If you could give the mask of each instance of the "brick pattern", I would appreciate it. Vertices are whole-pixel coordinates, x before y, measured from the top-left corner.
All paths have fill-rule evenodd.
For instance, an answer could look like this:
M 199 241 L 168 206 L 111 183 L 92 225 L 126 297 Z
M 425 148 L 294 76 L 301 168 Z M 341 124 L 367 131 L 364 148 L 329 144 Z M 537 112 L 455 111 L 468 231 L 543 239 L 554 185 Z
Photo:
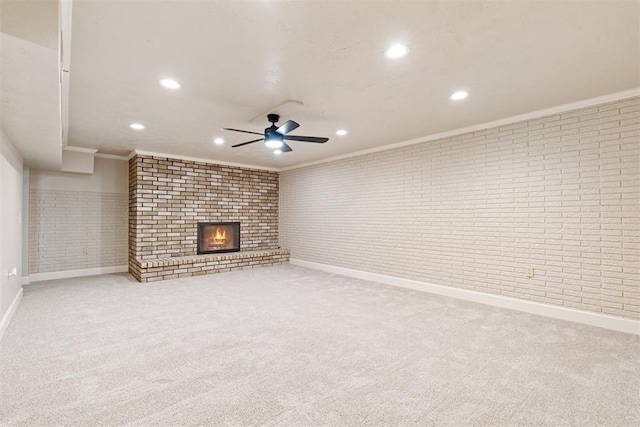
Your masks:
M 152 156 L 136 155 L 129 162 L 129 262 L 131 274 L 136 275 L 136 263 L 161 258 L 178 258 L 197 254 L 197 222 L 228 222 L 239 221 L 241 225 L 241 251 L 258 251 L 278 249 L 278 172 L 226 166 Z
M 289 263 L 289 250 L 276 249 L 278 250 L 250 251 L 222 254 L 195 255 L 182 257 L 167 257 L 144 261 L 134 260 L 131 267 L 131 273 L 139 282 L 146 282 L 224 272 L 285 263 Z
M 29 245 L 29 274 L 37 273 L 127 265 L 127 194 L 30 189 Z
M 338 266 L 635 319 L 640 319 L 640 98 L 637 97 L 430 142 L 283 172 L 280 184 L 280 243 L 292 251 L 291 257 Z M 534 278 L 527 278 L 527 267 L 534 267 Z

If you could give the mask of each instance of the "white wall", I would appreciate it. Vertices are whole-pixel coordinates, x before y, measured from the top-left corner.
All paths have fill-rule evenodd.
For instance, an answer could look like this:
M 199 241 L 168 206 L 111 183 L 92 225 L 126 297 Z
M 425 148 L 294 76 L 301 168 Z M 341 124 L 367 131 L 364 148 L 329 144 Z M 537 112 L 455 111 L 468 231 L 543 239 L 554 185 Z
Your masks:
M 13 145 L 4 131 L 0 129 L 0 323 L 0 338 L 2 337 L 3 329 L 7 327 L 10 315 L 9 310 L 21 291 L 22 263 L 21 223 L 22 201 L 22 187 L 23 159 Z M 14 267 L 17 275 L 8 277 L 8 273 Z
M 88 192 L 128 194 L 128 162 L 124 160 L 118 160 L 102 158 L 97 157 L 94 163 L 94 174 L 79 174 L 75 173 L 32 170 L 30 182 L 30 189 L 74 192 L 75 191 Z
M 395 149 L 282 172 L 280 176 L 280 246 L 291 250 L 291 258 L 435 284 L 500 295 L 640 320 L 640 98 L 634 98 Z M 527 267 L 534 267 L 534 277 L 527 278 Z
M 30 170 L 29 272 L 31 279 L 44 273 L 61 272 L 121 266 L 127 265 L 128 248 L 128 161 L 96 158 L 94 173 L 90 175 L 73 173 Z

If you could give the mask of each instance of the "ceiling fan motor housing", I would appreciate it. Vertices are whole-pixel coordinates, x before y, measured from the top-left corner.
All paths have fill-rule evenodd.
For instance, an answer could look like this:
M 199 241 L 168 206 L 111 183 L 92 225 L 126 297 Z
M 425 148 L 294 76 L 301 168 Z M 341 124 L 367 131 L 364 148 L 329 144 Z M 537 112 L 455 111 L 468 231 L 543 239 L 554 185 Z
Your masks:
M 270 121 L 273 125 L 274 124 L 279 121 L 280 117 L 278 114 L 268 114 L 267 116 L 269 123 Z
M 266 128 L 264 134 L 265 138 L 265 142 L 270 141 L 273 145 L 274 141 L 283 142 L 283 135 L 277 131 L 278 127 L 274 124 L 279 121 L 280 117 L 278 114 L 268 114 L 268 121 L 272 123 L 271 127 Z

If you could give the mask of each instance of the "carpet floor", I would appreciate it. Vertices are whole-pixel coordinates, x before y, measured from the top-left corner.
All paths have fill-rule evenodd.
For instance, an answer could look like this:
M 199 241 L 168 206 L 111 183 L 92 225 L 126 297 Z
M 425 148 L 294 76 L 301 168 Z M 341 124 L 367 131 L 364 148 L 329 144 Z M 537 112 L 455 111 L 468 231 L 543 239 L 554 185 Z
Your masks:
M 0 345 L 0 425 L 213 425 L 318 426 L 433 425 L 640 426 L 640 340 L 635 336 L 340 276 L 289 265 L 271 267 L 139 285 L 126 274 L 49 281 L 25 286 L 23 299 Z

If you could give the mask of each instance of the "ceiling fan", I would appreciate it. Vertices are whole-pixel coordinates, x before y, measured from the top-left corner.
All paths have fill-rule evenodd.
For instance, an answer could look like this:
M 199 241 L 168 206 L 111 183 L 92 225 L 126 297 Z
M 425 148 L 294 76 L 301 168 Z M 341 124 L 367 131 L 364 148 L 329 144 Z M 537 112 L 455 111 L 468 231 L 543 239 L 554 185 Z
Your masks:
M 281 117 L 277 114 L 268 114 L 267 118 L 272 125 L 264 129 L 264 134 L 255 132 L 229 128 L 221 128 L 225 130 L 246 133 L 258 135 L 262 135 L 262 138 L 257 139 L 234 145 L 232 147 L 238 147 L 264 140 L 267 147 L 281 150 L 281 152 L 289 152 L 294 150 L 283 140 L 317 143 L 326 143 L 330 138 L 290 135 L 285 135 L 300 126 L 296 121 L 289 120 L 279 127 L 275 125 Z

